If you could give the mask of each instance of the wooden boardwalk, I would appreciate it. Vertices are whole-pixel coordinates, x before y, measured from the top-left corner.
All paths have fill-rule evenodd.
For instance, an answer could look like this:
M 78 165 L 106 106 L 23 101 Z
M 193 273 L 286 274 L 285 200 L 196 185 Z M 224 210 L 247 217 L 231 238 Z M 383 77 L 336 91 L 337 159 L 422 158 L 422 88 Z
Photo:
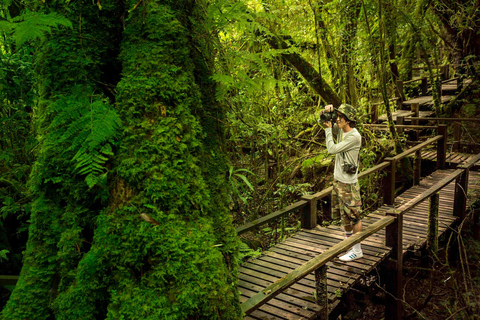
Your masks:
M 343 240 L 343 231 L 338 227 L 334 226 L 324 227 L 318 226 L 312 230 L 301 230 L 293 236 L 264 252 L 261 257 L 247 261 L 239 270 L 239 288 L 242 302 L 276 281 L 333 245 Z M 372 273 L 378 278 L 376 268 L 389 256 L 389 248 L 385 246 L 385 231 L 384 229 L 361 242 L 365 257 L 358 260 L 346 263 L 336 260 L 327 263 L 328 269 L 327 273 L 328 281 L 329 303 L 331 309 L 335 308 L 340 301 L 340 296 L 352 288 L 356 284 L 368 281 L 368 276 Z M 315 319 L 320 310 L 320 306 L 315 303 L 315 277 L 312 273 L 246 317 L 246 319 Z M 425 246 L 427 229 L 428 201 L 424 201 L 404 215 L 403 244 L 404 256 Z M 453 215 L 453 209 L 454 181 L 440 191 L 439 222 L 439 237 L 443 236 L 456 219 Z M 422 180 L 420 184 L 411 188 L 395 199 L 395 208 L 413 199 L 453 171 L 448 169 L 437 171 Z M 383 206 L 378 210 L 369 214 L 363 221 L 364 226 L 368 226 L 382 218 L 387 210 L 393 207 Z M 469 189 L 479 189 L 480 173 L 471 170 L 469 178 Z
M 411 104 L 418 104 L 420 108 L 419 117 L 425 118 L 426 117 L 432 117 L 436 113 L 432 110 L 433 104 L 433 95 L 425 95 L 419 97 L 413 98 L 402 102 L 401 108 L 392 112 L 393 121 L 397 121 L 397 117 L 401 116 L 406 117 L 411 115 Z M 451 80 L 447 80 L 442 83 L 442 89 L 441 104 L 447 104 L 454 98 L 456 93 L 459 91 L 458 84 L 456 78 Z M 383 114 L 378 117 L 378 122 L 383 122 L 388 120 L 386 114 Z M 463 79 L 463 86 L 467 85 L 471 83 L 471 79 Z
M 451 153 L 447 153 L 446 156 L 446 166 L 449 168 L 454 168 L 458 165 L 467 162 L 469 159 L 473 157 L 471 154 L 461 153 L 457 153 L 453 152 Z M 435 150 L 425 150 L 421 152 L 422 161 L 423 160 L 432 161 L 436 161 L 437 157 L 437 151 Z M 480 166 L 480 161 L 476 163 L 473 165 L 472 169 L 477 171 Z

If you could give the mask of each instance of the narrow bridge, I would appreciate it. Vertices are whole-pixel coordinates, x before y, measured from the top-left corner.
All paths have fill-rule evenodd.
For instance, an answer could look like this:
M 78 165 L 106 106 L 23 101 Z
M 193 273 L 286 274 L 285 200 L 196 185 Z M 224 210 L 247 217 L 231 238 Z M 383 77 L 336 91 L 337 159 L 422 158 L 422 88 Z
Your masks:
M 384 284 L 387 291 L 394 296 L 400 296 L 402 260 L 415 252 L 434 247 L 437 242 L 448 234 L 449 230 L 465 218 L 467 201 L 466 194 L 471 189 L 479 192 L 480 172 L 470 170 L 480 159 L 480 153 L 456 169 L 438 170 L 399 196 L 392 198 L 392 194 L 386 194 L 385 202 L 393 200 L 391 204 L 385 204 L 363 220 L 364 230 L 344 241 L 344 234 L 340 227 L 333 226 L 325 227 L 316 224 L 316 202 L 329 195 L 331 188 L 310 196 L 284 209 L 237 229 L 240 234 L 291 212 L 299 211 L 302 217 L 302 229 L 293 236 L 264 252 L 261 257 L 249 261 L 241 266 L 239 277 L 242 307 L 248 315 L 245 319 L 327 319 L 330 312 L 334 310 L 343 295 L 354 286 L 372 281 Z M 351 262 L 342 262 L 335 258 L 341 253 L 362 240 L 364 258 Z M 382 168 L 389 172 L 384 184 L 390 183 L 396 162 L 407 155 L 408 151 L 403 155 L 393 158 L 361 174 L 362 178 Z M 387 297 L 387 305 L 388 319 L 394 319 L 393 314 L 400 315 L 399 302 Z M 386 273 L 379 273 L 380 267 L 386 261 Z
M 240 267 L 238 287 L 241 293 L 242 308 L 247 314 L 246 319 L 328 319 L 330 313 L 339 311 L 337 307 L 342 297 L 355 286 L 373 282 L 380 283 L 389 294 L 385 294 L 387 319 L 401 319 L 402 305 L 396 297 L 401 297 L 403 260 L 412 254 L 423 254 L 437 250 L 438 241 L 446 237 L 452 229 L 467 216 L 467 193 L 471 190 L 480 193 L 480 174 L 477 170 L 480 163 L 480 155 L 447 153 L 447 126 L 441 124 L 437 126 L 420 126 L 415 122 L 411 125 L 398 125 L 396 130 L 419 129 L 435 130 L 438 134 L 424 142 L 417 142 L 415 146 L 394 157 L 386 158 L 384 162 L 359 174 L 359 180 L 381 172 L 387 172 L 383 179 L 384 205 L 363 220 L 364 230 L 345 240 L 342 228 L 335 226 L 323 227 L 317 224 L 317 202 L 331 195 L 331 187 L 313 195 L 305 196 L 299 201 L 281 210 L 237 228 L 237 233 L 241 234 L 296 212 L 300 217 L 303 227 L 291 237 L 266 251 L 258 258 L 247 261 Z M 414 186 L 396 197 L 395 192 L 396 174 L 400 160 L 414 157 Z M 342 262 L 335 257 L 361 241 L 365 257 L 351 262 Z M 422 159 L 434 162 L 437 170 L 427 177 L 420 178 Z

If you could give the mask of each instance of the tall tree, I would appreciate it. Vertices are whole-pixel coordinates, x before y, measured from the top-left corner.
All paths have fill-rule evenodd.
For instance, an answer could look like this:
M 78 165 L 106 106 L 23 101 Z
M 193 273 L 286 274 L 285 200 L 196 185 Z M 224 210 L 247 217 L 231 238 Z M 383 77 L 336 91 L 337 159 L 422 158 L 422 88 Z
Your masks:
M 40 101 L 37 123 L 39 140 L 38 157 L 30 181 L 33 199 L 29 238 L 19 281 L 2 314 L 4 319 L 45 319 L 53 315 L 59 319 L 133 319 L 184 318 L 237 319 L 241 314 L 236 286 L 237 252 L 238 242 L 227 207 L 225 159 L 222 150 L 221 126 L 222 110 L 214 101 L 215 85 L 210 79 L 213 55 L 205 38 L 204 0 L 124 2 L 108 0 L 99 2 L 38 2 L 38 9 L 64 13 L 75 23 L 73 29 L 54 33 L 38 47 L 36 76 Z

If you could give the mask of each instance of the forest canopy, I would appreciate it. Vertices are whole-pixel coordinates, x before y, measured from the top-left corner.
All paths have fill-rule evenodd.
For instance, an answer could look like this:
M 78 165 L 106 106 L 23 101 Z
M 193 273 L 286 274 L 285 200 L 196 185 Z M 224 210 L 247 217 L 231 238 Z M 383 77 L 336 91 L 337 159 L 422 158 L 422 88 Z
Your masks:
M 398 81 L 424 75 L 433 83 L 434 109 L 437 115 L 451 115 L 464 106 L 476 112 L 463 97 L 446 106 L 440 103 L 438 90 L 441 65 L 451 65 L 451 74 L 463 78 L 479 79 L 480 38 L 478 1 L 318 0 L 157 0 L 37 1 L 1 0 L 0 19 L 0 274 L 21 275 L 15 287 L 1 287 L 1 319 L 238 319 L 242 317 L 237 286 L 238 267 L 244 254 L 254 254 L 259 239 L 239 239 L 234 228 L 293 202 L 299 195 L 321 189 L 330 182 L 331 160 L 326 153 L 317 119 L 320 108 L 326 104 L 350 103 L 366 123 L 373 104 L 379 105 L 379 112 L 391 114 L 395 107 L 392 99 L 398 96 Z M 366 169 L 398 151 L 403 140 L 392 131 L 379 138 L 365 131 L 366 147 L 362 149 L 362 166 Z M 381 186 L 366 180 L 361 187 L 373 191 L 363 200 L 367 208 L 377 206 Z M 406 97 L 416 95 L 418 87 L 405 87 Z M 273 238 L 273 230 L 263 231 Z

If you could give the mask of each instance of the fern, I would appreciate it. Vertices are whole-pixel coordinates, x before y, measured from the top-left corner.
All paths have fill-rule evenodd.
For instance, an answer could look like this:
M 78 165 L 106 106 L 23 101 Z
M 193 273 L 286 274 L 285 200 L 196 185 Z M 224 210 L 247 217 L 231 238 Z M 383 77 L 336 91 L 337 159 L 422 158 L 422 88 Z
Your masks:
M 50 126 L 51 130 L 57 133 L 52 141 L 69 146 L 65 148 L 64 153 L 73 154 L 71 160 L 73 163 L 75 172 L 80 175 L 85 176 L 85 181 L 90 188 L 105 181 L 107 171 L 105 164 L 111 159 L 114 154 L 112 146 L 118 137 L 121 122 L 120 118 L 111 105 L 104 101 L 99 99 L 92 102 L 88 100 L 96 98 L 84 93 L 82 89 L 78 88 L 75 93 L 71 96 L 61 98 L 52 106 L 52 110 L 57 113 Z
M 52 29 L 55 29 L 61 26 L 72 28 L 72 23 L 64 17 L 54 12 L 47 14 L 36 12 L 28 12 L 9 20 L 0 21 L 0 30 L 11 35 L 17 46 L 20 46 L 28 41 L 39 39 L 44 39 L 46 34 L 52 32 Z

